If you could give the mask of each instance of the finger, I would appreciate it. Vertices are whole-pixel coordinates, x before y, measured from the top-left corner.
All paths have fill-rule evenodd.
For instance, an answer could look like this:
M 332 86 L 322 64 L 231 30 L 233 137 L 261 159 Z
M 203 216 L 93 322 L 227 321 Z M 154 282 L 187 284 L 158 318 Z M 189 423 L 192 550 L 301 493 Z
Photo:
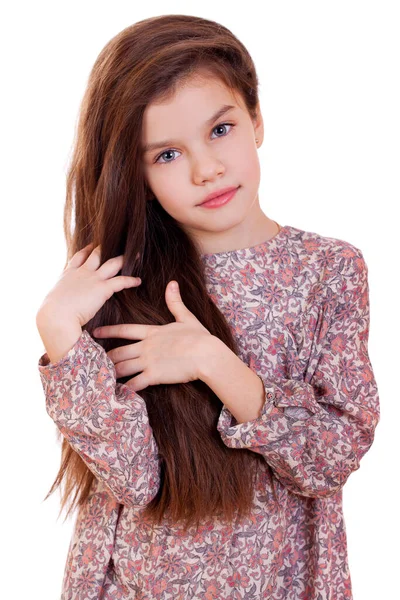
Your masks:
M 84 264 L 85 268 L 86 268 L 93 271 L 98 269 L 100 265 L 101 261 L 101 245 L 98 245 L 92 250 Z
M 137 277 L 127 276 L 117 276 L 119 277 L 114 277 L 108 280 L 108 284 L 111 288 L 113 293 L 120 291 L 123 289 L 131 287 L 136 287 L 141 284 L 141 279 Z
M 116 338 L 133 339 L 142 339 L 142 336 L 145 337 L 145 329 L 151 326 L 139 324 L 119 324 L 113 325 L 102 326 L 94 330 L 93 333 L 94 336 L 99 338 L 108 337 Z
M 74 254 L 68 262 L 66 267 L 72 267 L 76 268 L 81 266 L 85 261 L 87 257 L 89 252 L 91 251 L 93 247 L 93 243 L 91 243 L 86 246 Z
M 118 377 L 123 377 L 131 375 L 142 372 L 144 368 L 140 362 L 140 358 L 134 359 L 129 359 L 120 361 L 116 361 L 112 358 L 114 365 L 115 370 Z
M 89 243 L 81 250 L 83 250 L 87 251 L 85 250 L 93 249 L 94 245 L 94 242 L 93 241 Z
M 141 342 L 135 342 L 137 343 L 121 346 L 114 348 L 107 352 L 107 356 L 111 359 L 114 364 L 121 363 L 121 362 L 135 359 L 139 359 L 141 351 Z M 140 367 L 139 371 L 143 369 Z
M 147 376 L 142 373 L 141 374 L 127 381 L 125 385 L 131 389 L 135 392 L 141 391 L 150 385 L 154 385 L 150 382 L 149 383 Z
M 98 269 L 98 273 L 102 279 L 108 279 L 115 276 L 121 269 L 124 263 L 124 255 L 119 255 L 108 260 Z
M 94 244 L 94 242 L 90 242 L 82 248 L 82 249 L 75 253 L 75 255 L 79 253 L 87 253 L 90 249 L 90 252 L 93 248 Z

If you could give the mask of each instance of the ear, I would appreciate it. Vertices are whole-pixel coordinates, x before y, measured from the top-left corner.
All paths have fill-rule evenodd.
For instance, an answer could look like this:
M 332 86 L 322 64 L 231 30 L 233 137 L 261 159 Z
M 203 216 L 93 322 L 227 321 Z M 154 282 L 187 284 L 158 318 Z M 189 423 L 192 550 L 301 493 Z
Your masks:
M 258 140 L 257 145 L 259 148 L 262 144 L 264 136 L 264 128 L 263 119 L 259 103 L 257 103 L 256 112 L 257 110 L 256 116 L 253 120 L 254 132 L 254 137 Z

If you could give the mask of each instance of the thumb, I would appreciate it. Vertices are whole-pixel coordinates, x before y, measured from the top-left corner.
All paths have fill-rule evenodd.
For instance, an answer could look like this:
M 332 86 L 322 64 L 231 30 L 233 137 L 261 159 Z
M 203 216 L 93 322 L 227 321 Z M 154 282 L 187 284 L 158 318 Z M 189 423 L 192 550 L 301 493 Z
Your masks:
M 169 309 L 177 321 L 182 321 L 190 315 L 192 314 L 183 303 L 180 292 L 178 282 L 174 280 L 168 283 L 166 290 L 166 299 L 167 305 Z

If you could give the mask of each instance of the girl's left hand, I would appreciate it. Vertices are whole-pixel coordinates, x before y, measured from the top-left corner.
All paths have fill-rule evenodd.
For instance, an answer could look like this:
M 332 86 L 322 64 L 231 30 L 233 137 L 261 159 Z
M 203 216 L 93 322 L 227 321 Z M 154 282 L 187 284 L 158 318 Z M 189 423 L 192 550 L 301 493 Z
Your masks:
M 127 385 L 136 391 L 140 391 L 150 385 L 180 383 L 184 383 L 198 379 L 201 371 L 200 365 L 209 358 L 207 348 L 211 346 L 211 341 L 214 337 L 184 305 L 178 287 L 174 291 L 172 280 L 167 286 L 165 296 L 168 308 L 175 318 L 176 322 L 160 326 L 140 324 L 122 324 L 98 327 L 93 332 L 94 336 L 100 338 L 107 337 L 139 340 L 143 341 L 132 344 L 114 348 L 107 353 L 108 357 L 114 362 L 117 378 L 137 373 L 141 373 L 127 381 Z

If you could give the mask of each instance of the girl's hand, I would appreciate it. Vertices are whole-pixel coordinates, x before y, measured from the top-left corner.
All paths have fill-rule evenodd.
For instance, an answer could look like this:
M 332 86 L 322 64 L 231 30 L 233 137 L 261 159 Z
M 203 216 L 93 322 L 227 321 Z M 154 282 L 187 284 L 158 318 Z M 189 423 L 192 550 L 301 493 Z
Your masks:
M 105 326 L 94 329 L 93 336 L 100 338 L 109 337 L 139 340 L 143 341 L 115 348 L 107 353 L 108 357 L 114 362 L 117 378 L 137 373 L 141 374 L 129 380 L 126 384 L 137 392 L 150 385 L 180 383 L 184 383 L 198 379 L 201 372 L 201 366 L 206 359 L 214 337 L 183 304 L 178 286 L 175 292 L 173 285 L 178 282 L 172 281 L 167 285 L 165 296 L 168 308 L 175 318 L 176 322 L 161 326 L 156 326 L 140 324 L 124 324 Z
M 128 287 L 136 286 L 141 283 L 140 278 L 125 276 L 114 277 L 122 267 L 124 254 L 110 259 L 100 266 L 100 245 L 93 249 L 91 243 L 73 255 L 64 270 L 59 280 L 45 298 L 38 312 L 42 314 L 55 314 L 61 319 L 78 321 L 81 327 L 88 322 L 114 293 Z

